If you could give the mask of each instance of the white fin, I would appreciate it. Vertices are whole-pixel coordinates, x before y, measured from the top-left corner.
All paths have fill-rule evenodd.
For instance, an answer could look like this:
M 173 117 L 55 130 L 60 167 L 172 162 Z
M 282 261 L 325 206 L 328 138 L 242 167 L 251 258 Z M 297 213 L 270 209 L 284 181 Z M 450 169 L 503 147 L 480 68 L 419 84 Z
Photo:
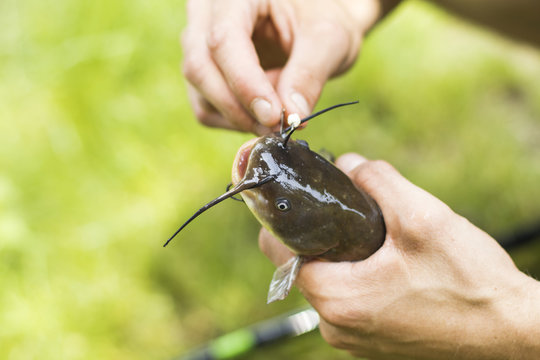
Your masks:
M 301 266 L 304 262 L 304 258 L 300 256 L 295 256 L 287 261 L 286 263 L 278 267 L 274 273 L 269 289 L 267 300 L 267 304 L 279 300 L 283 300 L 289 293 L 299 272 Z

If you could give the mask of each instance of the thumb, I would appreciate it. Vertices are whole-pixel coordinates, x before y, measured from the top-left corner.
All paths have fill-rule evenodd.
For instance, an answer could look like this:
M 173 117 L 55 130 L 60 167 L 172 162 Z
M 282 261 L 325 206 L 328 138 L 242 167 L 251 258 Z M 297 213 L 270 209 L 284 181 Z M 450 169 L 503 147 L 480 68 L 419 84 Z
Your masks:
M 281 74 L 277 89 L 278 94 L 288 113 L 297 113 L 302 117 L 309 115 L 318 99 L 327 80 L 341 68 L 343 63 L 347 60 L 349 42 L 345 32 L 338 26 L 326 23 L 315 26 L 306 26 L 297 34 L 292 49 L 290 57 Z
M 385 161 L 379 160 L 368 160 L 361 156 L 355 153 L 348 153 L 343 155 L 336 160 L 336 166 L 349 176 L 355 185 L 361 188 L 368 193 L 378 202 L 381 207 L 385 205 L 390 206 L 394 206 L 396 202 L 403 200 L 407 200 L 414 205 L 414 199 L 428 194 L 426 192 L 412 184 L 405 178 L 391 165 Z
M 368 193 L 379 205 L 383 211 L 385 207 L 391 209 L 398 203 L 402 206 L 407 203 L 414 204 L 422 190 L 418 188 L 402 176 L 393 166 L 386 162 L 381 160 L 369 160 L 355 153 L 348 153 L 339 157 L 336 161 L 336 166 L 349 176 L 355 185 Z
M 354 153 L 346 153 L 338 158 L 335 163 L 338 168 L 346 174 L 350 176 L 351 172 L 357 167 L 368 160 L 362 156 L 358 154 Z
M 448 206 L 431 194 L 415 185 L 405 178 L 390 164 L 382 160 L 369 161 L 357 154 L 349 153 L 337 158 L 336 165 L 349 176 L 355 185 L 368 193 L 377 203 L 381 209 L 389 233 L 395 231 L 405 233 L 410 230 L 412 233 L 438 231 L 446 227 L 455 214 Z

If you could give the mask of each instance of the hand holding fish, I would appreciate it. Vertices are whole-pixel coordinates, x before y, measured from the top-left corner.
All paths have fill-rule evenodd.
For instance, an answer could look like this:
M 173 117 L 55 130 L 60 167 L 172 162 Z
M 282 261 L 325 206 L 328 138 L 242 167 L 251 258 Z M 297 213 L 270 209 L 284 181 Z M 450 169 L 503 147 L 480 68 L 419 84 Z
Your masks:
M 495 359 L 534 359 L 540 352 L 540 307 L 540 283 L 519 271 L 508 255 L 495 240 L 460 216 L 439 200 L 409 182 L 387 163 L 376 161 L 367 161 L 354 153 L 339 158 L 337 164 L 355 183 L 373 197 L 383 212 L 387 229 L 387 236 L 381 248 L 367 259 L 356 262 L 335 262 L 313 261 L 304 264 L 295 283 L 321 316 L 321 334 L 331 345 L 348 350 L 351 354 L 373 358 L 412 359 Z M 263 228 L 259 240 L 262 251 L 277 265 L 284 264 L 293 254 Z
M 205 125 L 253 132 L 258 134 L 269 133 L 271 127 L 275 130 L 282 108 L 291 113 L 297 113 L 302 117 L 309 115 L 317 100 L 325 83 L 330 77 L 346 71 L 353 63 L 359 51 L 364 35 L 387 9 L 387 3 L 398 2 L 393 0 L 349 0 L 339 1 L 317 0 L 233 0 L 227 1 L 197 0 L 188 2 L 187 12 L 188 24 L 182 36 L 182 43 L 184 55 L 183 70 L 188 81 L 190 100 L 197 118 Z

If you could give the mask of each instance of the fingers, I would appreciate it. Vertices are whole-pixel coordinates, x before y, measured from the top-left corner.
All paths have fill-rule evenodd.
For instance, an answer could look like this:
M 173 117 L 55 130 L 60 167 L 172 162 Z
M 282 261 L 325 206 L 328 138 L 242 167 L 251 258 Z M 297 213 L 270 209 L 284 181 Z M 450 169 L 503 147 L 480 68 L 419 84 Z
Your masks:
M 350 53 L 356 51 L 351 44 L 350 34 L 338 23 L 332 21 L 316 19 L 316 21 L 310 21 L 305 24 L 300 25 L 292 48 L 292 52 L 288 61 L 283 70 L 278 87 L 278 93 L 286 109 L 292 113 L 298 113 L 303 117 L 310 114 L 318 99 L 324 86 L 329 78 L 351 64 Z
M 216 108 L 200 95 L 200 94 L 192 85 L 188 84 L 187 87 L 188 93 L 188 97 L 194 111 L 196 117 L 199 121 L 205 125 L 212 127 L 219 127 L 228 129 L 232 129 L 233 125 L 228 121 L 218 112 Z
M 219 1 L 215 2 L 210 33 L 207 41 L 212 57 L 233 93 L 244 108 L 249 110 L 260 123 L 266 126 L 272 126 L 278 123 L 282 106 L 280 101 L 273 87 L 261 66 L 252 39 L 252 34 L 257 18 L 265 15 L 260 2 L 246 2 L 237 0 L 225 2 Z
M 269 134 L 273 131 L 277 131 L 277 129 L 273 129 L 262 125 L 251 120 L 251 127 L 240 128 L 238 124 L 225 118 L 219 110 L 217 109 L 207 100 L 191 85 L 187 83 L 188 89 L 188 97 L 197 119 L 203 124 L 210 127 L 215 127 L 233 130 L 237 130 L 250 131 L 255 134 L 260 136 Z
M 184 57 L 183 71 L 186 78 L 191 84 L 190 97 L 198 118 L 203 124 L 211 126 L 222 126 L 230 128 L 235 128 L 244 131 L 249 131 L 252 129 L 254 122 L 238 101 L 237 101 L 219 72 L 207 54 L 203 50 L 200 52 L 192 51 L 189 56 Z M 217 121 L 217 119 L 210 120 L 201 110 L 206 110 L 210 107 L 204 103 L 209 104 L 219 112 L 224 120 Z M 197 96 L 193 96 L 196 92 Z
M 377 203 L 381 209 L 386 224 L 387 232 L 396 242 L 400 247 L 407 246 L 412 247 L 421 245 L 418 241 L 426 236 L 416 236 L 422 234 L 438 234 L 455 223 L 458 216 L 444 203 L 429 193 L 413 184 L 401 175 L 395 168 L 385 161 L 367 161 L 362 157 L 353 153 L 343 155 L 337 159 L 336 165 L 348 175 L 356 185 L 368 193 Z M 402 236 L 407 233 L 411 236 Z
M 215 126 L 259 133 L 267 132 L 264 126 L 257 123 L 234 92 L 234 87 L 231 87 L 213 58 L 207 43 L 207 34 L 212 22 L 211 2 L 202 0 L 200 1 L 190 1 L 187 6 L 189 23 L 182 35 L 182 44 L 184 56 L 183 63 L 183 72 L 190 85 L 189 96 L 197 117 L 204 125 Z M 243 71 L 240 66 L 236 71 Z
M 298 113 L 303 117 L 309 115 L 319 97 L 328 78 L 342 71 L 350 66 L 357 54 L 361 37 L 358 27 L 352 24 L 348 9 L 342 4 L 322 2 L 323 7 L 302 2 L 282 2 L 233 0 L 227 1 L 193 0 L 188 2 L 188 25 L 183 35 L 184 61 L 183 69 L 185 76 L 193 88 L 190 97 L 198 118 L 204 124 L 255 132 L 260 134 L 277 125 L 283 108 L 289 113 Z M 277 48 L 283 50 L 283 56 L 290 55 L 285 67 L 278 72 L 266 72 L 260 64 Z M 268 39 L 273 46 L 256 49 L 253 40 L 254 29 L 261 28 L 262 24 Z
M 282 265 L 294 255 L 287 247 L 280 242 L 268 232 L 265 228 L 261 228 L 259 235 L 259 246 L 262 252 L 269 258 L 271 262 L 278 266 Z
M 343 278 L 343 274 L 351 273 L 353 263 L 347 262 L 336 263 L 313 260 L 308 262 L 303 265 L 296 280 L 296 284 L 307 300 L 319 310 L 325 311 L 323 304 L 328 304 L 328 294 L 340 301 L 348 298 L 352 294 L 356 294 L 355 290 L 350 288 L 350 284 Z M 289 249 L 273 236 L 264 228 L 262 228 L 259 235 L 259 246 L 262 252 L 278 267 L 295 255 Z
M 357 347 L 358 339 L 358 334 L 352 335 L 349 331 L 345 331 L 340 328 L 333 325 L 327 322 L 325 318 L 321 317 L 319 326 L 321 335 L 326 342 L 333 347 L 344 350 L 352 349 Z
M 415 207 L 414 201 L 424 197 L 431 199 L 433 197 L 411 183 L 400 174 L 393 166 L 386 162 L 381 160 L 369 161 L 357 154 L 349 153 L 337 158 L 336 165 L 344 171 L 353 181 L 357 185 L 366 191 L 382 206 L 394 207 L 397 202 L 407 207 L 399 209 L 403 211 Z
M 345 174 L 349 175 L 355 168 L 368 160 L 364 157 L 358 154 L 354 153 L 346 153 L 337 158 L 335 162 L 336 166 L 342 170 Z
M 381 161 L 369 161 L 357 154 L 353 153 L 348 153 L 343 155 L 336 160 L 336 166 L 347 174 L 355 184 L 370 194 L 381 207 L 393 208 L 395 204 L 405 197 L 416 196 L 416 188 L 404 178 L 388 163 Z

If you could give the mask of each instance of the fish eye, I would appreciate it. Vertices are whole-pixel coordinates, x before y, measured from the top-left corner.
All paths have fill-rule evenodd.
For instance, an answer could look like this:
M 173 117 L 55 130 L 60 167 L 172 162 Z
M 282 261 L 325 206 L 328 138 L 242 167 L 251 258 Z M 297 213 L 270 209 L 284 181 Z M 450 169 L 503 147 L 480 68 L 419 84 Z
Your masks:
M 278 198 L 275 203 L 276 208 L 281 211 L 287 211 L 291 208 L 289 200 L 288 200 L 284 198 Z

